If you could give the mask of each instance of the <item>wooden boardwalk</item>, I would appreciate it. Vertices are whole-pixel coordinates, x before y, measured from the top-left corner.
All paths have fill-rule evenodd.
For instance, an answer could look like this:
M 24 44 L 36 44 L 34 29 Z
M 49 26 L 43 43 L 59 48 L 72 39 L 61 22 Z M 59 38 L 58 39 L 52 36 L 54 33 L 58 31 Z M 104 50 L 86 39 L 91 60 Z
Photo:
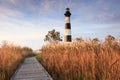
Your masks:
M 47 72 L 43 67 L 36 59 L 35 57 L 29 57 L 31 58 L 26 58 L 24 62 L 16 72 L 12 78 L 10 79 L 13 80 L 53 80 Z

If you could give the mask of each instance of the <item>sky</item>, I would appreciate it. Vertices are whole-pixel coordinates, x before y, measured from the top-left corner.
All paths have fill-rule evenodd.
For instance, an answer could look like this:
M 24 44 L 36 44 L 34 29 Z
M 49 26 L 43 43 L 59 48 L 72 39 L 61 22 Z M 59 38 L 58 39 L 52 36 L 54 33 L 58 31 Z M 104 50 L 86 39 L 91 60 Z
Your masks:
M 66 10 L 67 6 L 68 8 L 69 6 L 71 14 L 71 24 L 72 38 L 80 37 L 87 38 L 87 37 L 94 38 L 104 39 L 106 37 L 104 36 L 111 35 L 115 37 L 115 38 L 119 38 L 120 36 L 120 0 L 0 0 L 0 42 L 5 41 L 16 44 L 22 46 L 26 46 L 30 47 L 35 50 L 36 49 L 40 49 L 43 45 L 47 44 L 44 42 L 44 38 L 48 31 L 55 29 L 55 30 L 60 32 L 61 36 L 64 37 L 65 18 L 64 14 Z

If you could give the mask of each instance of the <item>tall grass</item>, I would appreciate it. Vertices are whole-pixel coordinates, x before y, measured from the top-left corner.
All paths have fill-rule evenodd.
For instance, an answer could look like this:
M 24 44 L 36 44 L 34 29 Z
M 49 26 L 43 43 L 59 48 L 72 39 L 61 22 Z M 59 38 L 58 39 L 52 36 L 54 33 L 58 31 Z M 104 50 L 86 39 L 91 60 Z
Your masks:
M 32 54 L 32 51 L 29 47 L 27 51 L 25 47 L 23 48 L 22 48 L 19 46 L 18 46 L 11 44 L 3 43 L 1 47 L 0 48 L 0 80 L 9 80 L 12 75 L 15 71 L 18 66 L 24 58 L 25 57 L 31 54 Z
M 41 62 L 51 75 L 54 79 L 55 80 L 120 80 L 120 43 L 119 43 L 115 40 L 110 39 L 110 40 L 105 39 L 107 40 L 100 42 L 95 39 L 96 40 L 81 40 L 76 42 L 70 43 L 51 44 L 48 44 L 42 47 L 42 53 L 40 54 L 41 58 Z

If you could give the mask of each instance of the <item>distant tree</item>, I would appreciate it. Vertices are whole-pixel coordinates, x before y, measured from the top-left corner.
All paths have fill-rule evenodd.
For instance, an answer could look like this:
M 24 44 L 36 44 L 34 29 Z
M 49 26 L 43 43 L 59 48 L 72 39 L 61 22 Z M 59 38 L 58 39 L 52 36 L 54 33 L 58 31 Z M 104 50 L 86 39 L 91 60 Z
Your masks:
M 26 46 L 25 46 L 21 48 L 22 52 L 22 56 L 26 57 L 29 56 L 33 56 L 34 55 L 33 52 L 32 48 L 30 48 Z
M 99 42 L 99 39 L 97 38 L 95 38 L 91 41 L 94 41 Z
M 115 45 L 116 40 L 115 37 L 111 36 L 112 35 L 107 35 L 105 39 L 105 42 L 103 42 L 107 45 L 112 46 L 114 43 Z
M 93 43 L 97 43 L 101 41 L 97 38 L 95 38 L 92 40 Z
M 111 36 L 112 35 L 107 35 L 105 39 L 107 41 L 111 41 L 115 40 L 115 37 Z
M 21 50 L 31 52 L 33 51 L 32 48 L 30 48 L 26 46 L 25 46 L 21 48 L 23 49 Z
M 51 43 L 59 43 L 57 42 L 62 41 L 60 34 L 61 33 L 57 31 L 56 32 L 54 28 L 53 30 L 49 31 L 48 31 L 47 35 L 45 35 L 44 41 L 47 41 Z
M 2 42 L 1 46 L 3 47 L 7 47 L 8 46 L 8 42 L 6 41 L 2 41 L 1 44 Z
M 82 37 L 78 38 L 75 38 L 75 41 L 80 42 L 84 41 L 82 38 Z
M 118 44 L 120 44 L 120 33 L 118 39 Z

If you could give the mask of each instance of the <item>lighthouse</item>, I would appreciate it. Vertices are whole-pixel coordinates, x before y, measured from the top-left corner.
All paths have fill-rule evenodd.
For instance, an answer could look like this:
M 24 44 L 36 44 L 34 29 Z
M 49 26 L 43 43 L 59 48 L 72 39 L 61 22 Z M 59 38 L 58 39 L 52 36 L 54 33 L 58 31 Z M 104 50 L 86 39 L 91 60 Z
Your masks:
M 66 11 L 64 15 L 65 15 L 65 27 L 64 38 L 64 42 L 71 42 L 72 40 L 71 34 L 71 30 L 70 17 L 71 16 L 70 9 L 68 8 L 66 8 Z

